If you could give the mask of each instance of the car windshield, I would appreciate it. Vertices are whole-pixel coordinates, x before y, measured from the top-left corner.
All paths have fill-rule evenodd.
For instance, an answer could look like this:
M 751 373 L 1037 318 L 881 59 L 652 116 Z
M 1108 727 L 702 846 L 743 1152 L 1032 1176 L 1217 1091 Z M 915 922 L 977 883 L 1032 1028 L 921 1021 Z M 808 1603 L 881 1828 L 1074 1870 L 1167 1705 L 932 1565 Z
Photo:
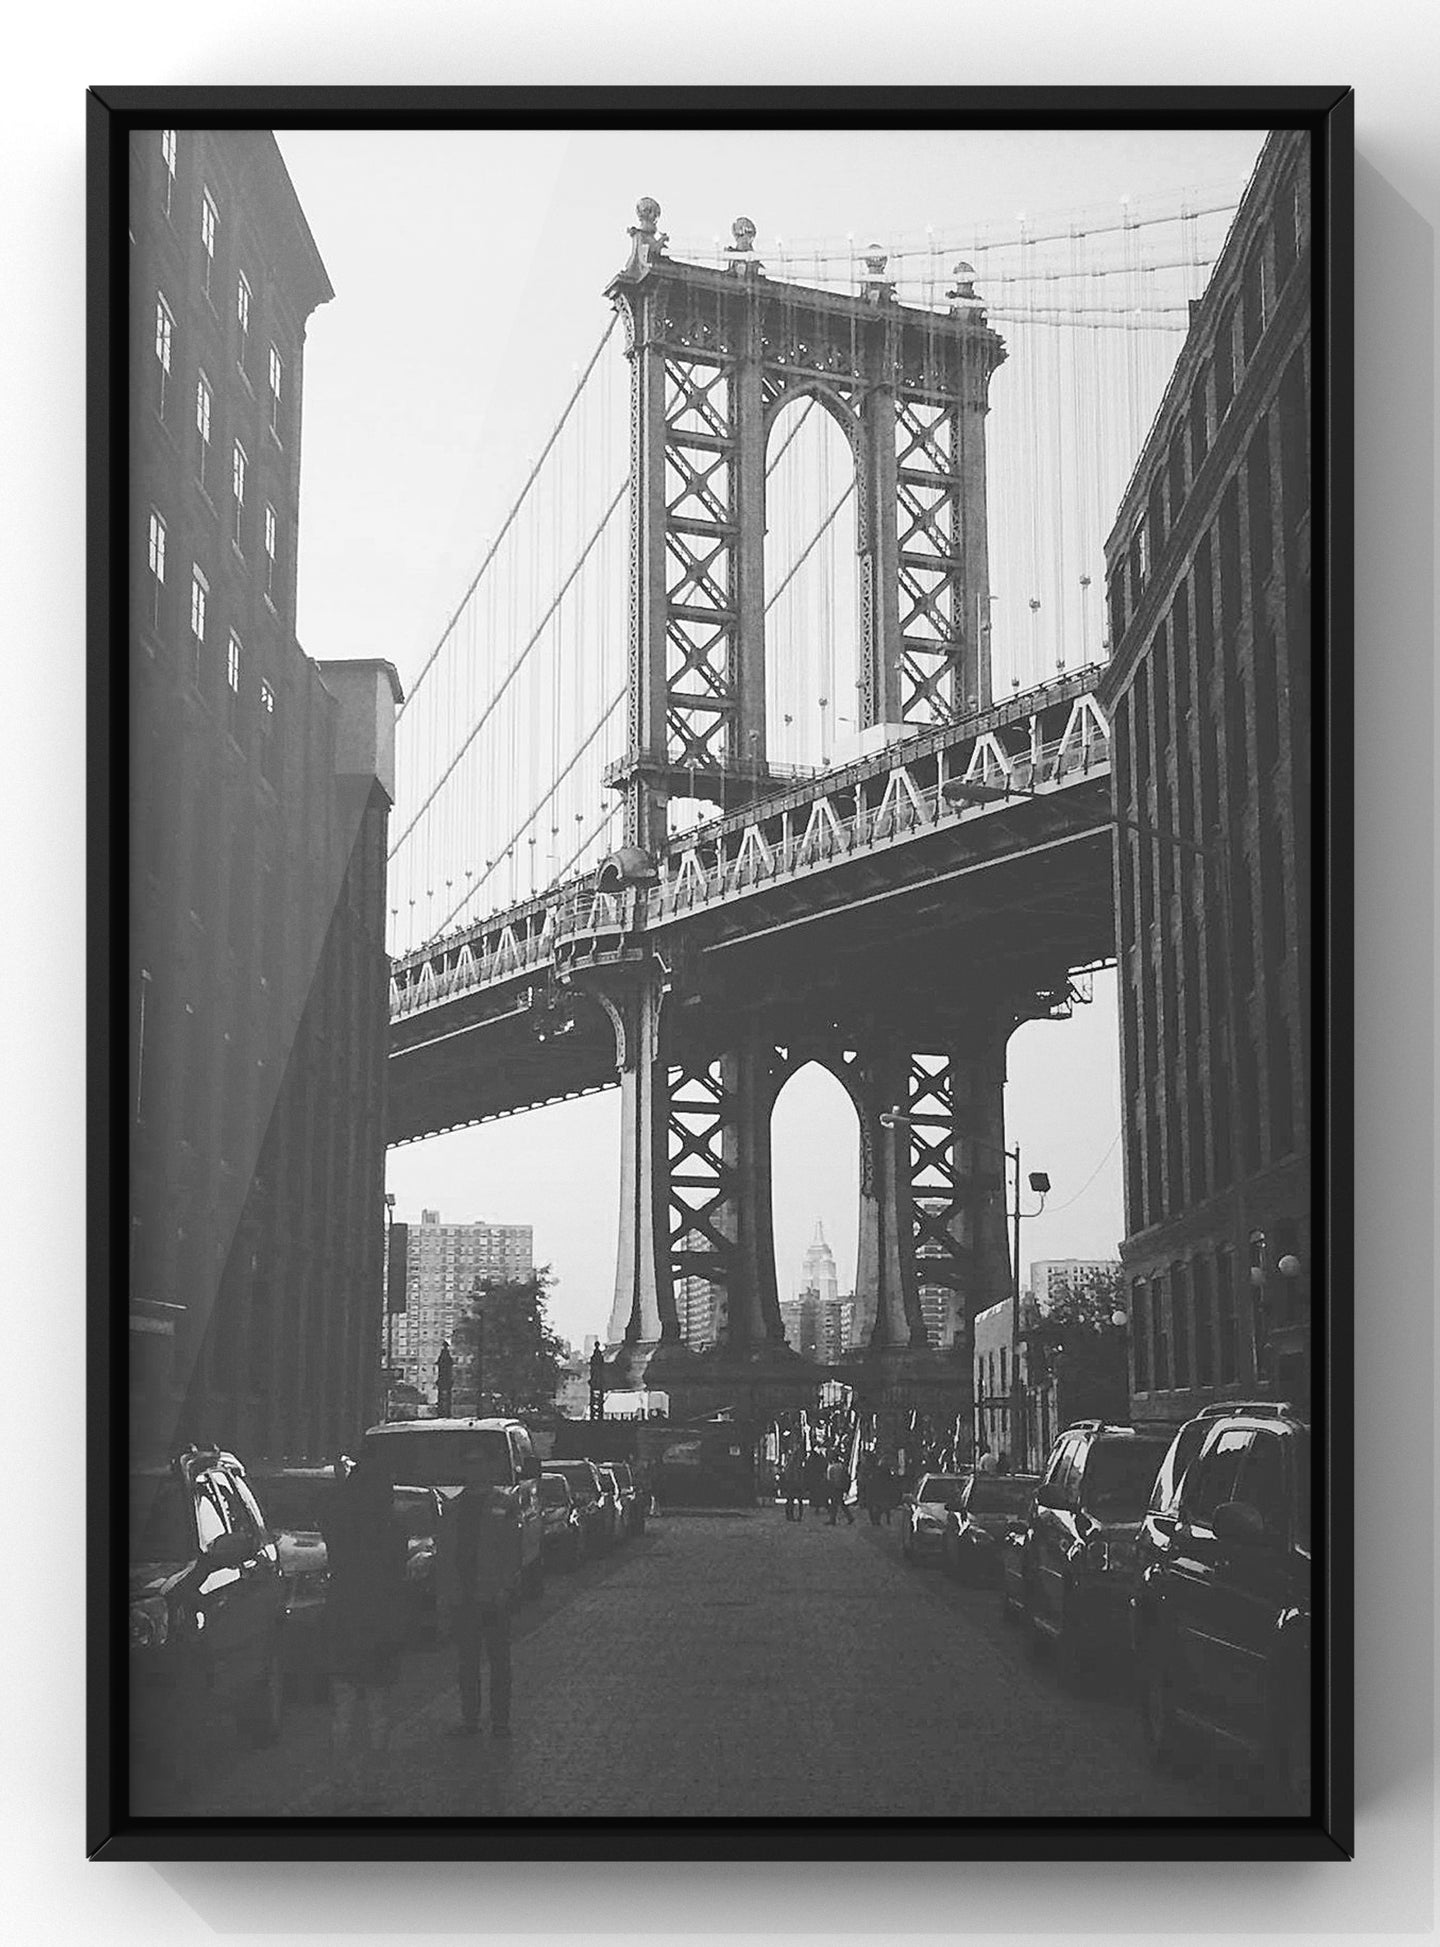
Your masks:
M 316 1534 L 321 1529 L 327 1504 L 334 1490 L 334 1479 L 271 1477 L 257 1481 L 256 1486 L 267 1524 L 272 1530 Z
M 922 1482 L 917 1498 L 922 1503 L 948 1503 L 958 1499 L 964 1485 L 964 1478 L 959 1476 L 937 1476 L 931 1475 Z
M 484 1462 L 492 1478 L 506 1481 L 510 1474 L 510 1452 L 505 1432 L 495 1429 L 447 1428 L 439 1429 L 409 1429 L 367 1434 L 365 1451 L 383 1456 L 395 1481 L 409 1486 L 463 1486 L 469 1466 L 478 1459 Z
M 542 1475 L 540 1486 L 542 1503 L 547 1506 L 556 1507 L 566 1507 L 570 1500 L 570 1493 L 565 1479 L 549 1475 Z
M 195 1555 L 196 1547 L 187 1494 L 173 1475 L 132 1476 L 129 1485 L 129 1555 L 133 1562 L 185 1562 Z
M 628 1488 L 633 1484 L 630 1468 L 626 1465 L 615 1465 L 609 1470 L 618 1484 L 622 1489 Z
M 970 1492 L 968 1510 L 973 1514 L 1020 1512 L 1028 1506 L 1035 1484 L 1032 1480 L 994 1475 L 977 1475 Z
M 568 1481 L 576 1498 L 592 1500 L 596 1497 L 595 1478 L 587 1464 L 562 1463 L 551 1469 Z
M 1143 1515 L 1166 1447 L 1164 1443 L 1155 1440 L 1101 1439 L 1092 1448 L 1086 1468 L 1080 1504 L 1090 1513 L 1138 1519 Z

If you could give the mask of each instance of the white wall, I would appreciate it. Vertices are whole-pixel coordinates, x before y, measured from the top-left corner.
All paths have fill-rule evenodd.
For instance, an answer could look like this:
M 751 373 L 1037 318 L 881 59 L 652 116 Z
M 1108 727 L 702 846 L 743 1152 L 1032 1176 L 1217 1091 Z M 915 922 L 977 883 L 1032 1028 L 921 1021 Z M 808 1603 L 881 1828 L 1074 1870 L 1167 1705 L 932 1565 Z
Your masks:
M 1432 1027 L 1433 514 L 1434 242 L 1438 185 L 1433 78 L 1440 69 L 1440 10 L 1429 0 L 1318 7 L 1314 0 L 1215 0 L 1182 7 L 1141 0 L 877 8 L 871 0 L 730 0 L 722 24 L 694 9 L 554 0 L 547 7 L 335 0 L 204 8 L 154 0 L 141 11 L 91 5 L 18 10 L 8 24 L 2 232 L 7 436 L 0 444 L 9 731 L 0 907 L 10 928 L 3 1058 L 7 1213 L 39 1236 L 24 1265 L 26 1303 L 11 1306 L 13 1368 L 33 1377 L 7 1401 L 0 1494 L 9 1542 L 3 1687 L 3 1887 L 8 1936 L 21 1943 L 102 1943 L 473 1933 L 497 1940 L 621 1931 L 630 1936 L 893 1940 L 913 1930 L 1031 1940 L 1286 1935 L 1301 1940 L 1433 1938 L 1433 1584 Z M 76 1210 L 83 1124 L 83 490 L 83 87 L 91 82 L 390 82 L 463 79 L 597 82 L 1354 83 L 1359 91 L 1360 521 L 1359 839 L 1358 1248 L 1367 1326 L 1360 1339 L 1360 1861 L 1347 1868 L 804 1866 L 529 1871 L 523 1868 L 88 1866 L 83 1862 L 83 1237 Z M 953 185 L 916 184 L 920 219 L 937 211 Z M 525 185 L 516 184 L 515 223 L 526 222 Z

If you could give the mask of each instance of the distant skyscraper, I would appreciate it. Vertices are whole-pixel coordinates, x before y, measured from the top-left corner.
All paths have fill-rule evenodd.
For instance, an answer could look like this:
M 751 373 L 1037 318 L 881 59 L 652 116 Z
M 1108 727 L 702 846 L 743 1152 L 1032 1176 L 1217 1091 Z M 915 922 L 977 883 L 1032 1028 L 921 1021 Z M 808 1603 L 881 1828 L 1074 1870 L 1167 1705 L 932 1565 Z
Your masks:
M 677 1317 L 682 1342 L 693 1351 L 702 1351 L 714 1344 L 716 1336 L 716 1292 L 711 1281 L 697 1274 L 678 1276 L 674 1281 Z M 681 1248 L 687 1250 L 702 1250 L 706 1247 L 702 1233 L 691 1231 L 681 1239 Z
M 836 1301 L 838 1297 L 838 1279 L 834 1255 L 824 1236 L 822 1223 L 817 1221 L 815 1237 L 806 1250 L 799 1285 L 801 1294 L 812 1290 L 821 1301 Z

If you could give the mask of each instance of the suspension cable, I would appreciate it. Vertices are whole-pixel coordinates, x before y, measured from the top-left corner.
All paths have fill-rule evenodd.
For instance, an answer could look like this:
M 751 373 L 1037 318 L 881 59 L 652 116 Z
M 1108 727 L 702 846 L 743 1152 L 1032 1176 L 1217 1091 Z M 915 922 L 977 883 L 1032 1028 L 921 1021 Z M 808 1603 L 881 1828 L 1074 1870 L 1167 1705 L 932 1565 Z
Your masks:
M 414 699 L 426 676 L 454 630 L 471 597 L 496 555 L 506 535 L 517 516 L 587 383 L 618 321 L 619 312 L 614 312 L 523 485 L 517 498 L 505 518 L 459 603 L 397 712 L 397 719 Z
M 524 647 L 512 664 L 475 724 L 390 851 L 389 857 L 393 859 L 452 775 L 465 753 L 486 724 L 547 627 L 625 495 L 629 485 L 628 474 L 620 485 L 600 521 Z
M 626 691 L 623 687 L 614 697 L 609 706 L 562 769 L 551 781 L 541 799 L 527 811 L 525 816 L 499 848 L 496 858 L 476 880 L 474 884 L 441 920 L 439 931 L 443 930 L 483 887 L 499 859 L 525 831 L 547 799 L 552 797 L 584 757 L 625 699 Z

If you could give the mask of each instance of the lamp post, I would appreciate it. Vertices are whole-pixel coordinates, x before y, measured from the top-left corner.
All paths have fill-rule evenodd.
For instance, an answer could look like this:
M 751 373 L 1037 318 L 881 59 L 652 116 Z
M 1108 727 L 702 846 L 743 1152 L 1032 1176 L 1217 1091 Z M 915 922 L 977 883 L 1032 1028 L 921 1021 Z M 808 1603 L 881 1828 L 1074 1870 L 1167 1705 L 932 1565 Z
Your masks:
M 1039 1216 L 1051 1187 L 1050 1179 L 1045 1172 L 1032 1172 L 1029 1177 L 1029 1188 L 1041 1198 L 1034 1212 L 1023 1212 L 1022 1207 L 1021 1151 L 1018 1143 L 1011 1149 L 974 1135 L 966 1135 L 961 1139 L 1013 1163 L 1015 1170 L 1015 1197 L 1013 1209 L 1007 1213 L 1012 1223 L 1011 1280 L 1011 1419 L 1012 1467 L 1020 1459 L 1019 1471 L 1025 1471 L 1023 1462 L 1029 1451 L 1020 1368 L 1021 1273 L 1020 1222 Z M 880 1126 L 892 1131 L 912 1126 L 912 1120 L 898 1105 L 879 1117 Z

